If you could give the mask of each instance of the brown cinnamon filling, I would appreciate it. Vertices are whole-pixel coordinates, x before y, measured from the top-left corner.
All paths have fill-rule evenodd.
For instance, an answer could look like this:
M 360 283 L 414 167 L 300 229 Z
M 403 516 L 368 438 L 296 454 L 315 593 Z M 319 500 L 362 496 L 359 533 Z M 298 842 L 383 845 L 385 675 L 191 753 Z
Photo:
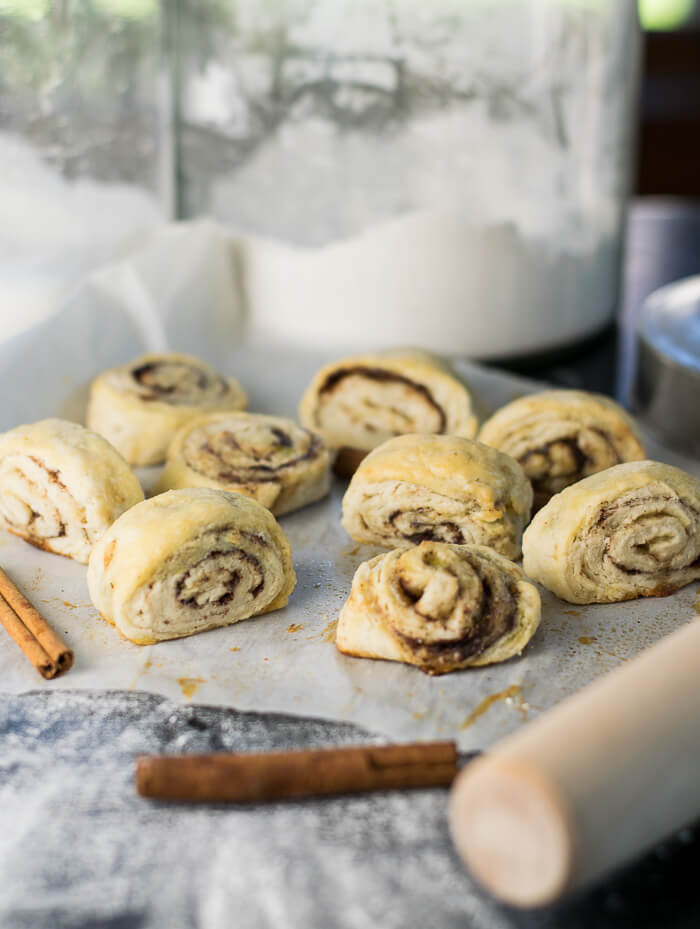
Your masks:
M 267 464 L 264 459 L 273 457 L 280 448 L 293 448 L 293 439 L 288 433 L 276 426 L 270 429 L 277 443 L 266 451 L 259 449 L 247 449 L 240 444 L 233 433 L 226 431 L 218 435 L 217 448 L 213 447 L 210 440 L 199 446 L 205 460 L 198 462 L 186 457 L 188 466 L 199 473 L 230 484 L 267 483 L 278 480 L 280 473 L 295 467 L 305 461 L 317 458 L 323 449 L 321 439 L 311 433 L 306 433 L 310 438 L 310 443 L 305 452 L 288 458 L 281 463 Z M 226 458 L 226 447 L 234 451 L 250 456 L 253 461 L 249 466 L 232 465 Z
M 481 596 L 475 606 L 479 610 L 468 617 L 468 630 L 460 640 L 449 639 L 428 642 L 421 638 L 409 635 L 394 627 L 393 632 L 410 650 L 420 668 L 430 674 L 444 673 L 481 654 L 513 629 L 516 622 L 518 602 L 515 582 L 476 554 L 461 552 L 459 557 L 469 564 L 475 573 L 481 586 Z M 396 584 L 411 607 L 427 623 L 444 623 L 455 604 L 451 595 L 440 595 L 444 601 L 434 604 L 432 613 L 420 608 L 425 598 L 425 586 L 399 574 Z M 438 568 L 455 579 L 455 602 L 468 595 L 462 588 L 458 572 L 450 569 L 449 563 L 441 563 Z M 433 566 L 432 553 L 429 548 L 424 556 L 424 565 Z M 443 615 L 434 615 L 436 610 Z
M 159 401 L 175 404 L 187 403 L 192 401 L 197 392 L 202 392 L 214 387 L 220 395 L 225 393 L 228 386 L 224 378 L 218 376 L 213 383 L 207 372 L 202 369 L 182 361 L 163 360 L 146 363 L 132 370 L 132 377 L 143 390 L 140 395 L 144 401 Z
M 580 446 L 577 437 L 562 437 L 528 450 L 519 461 L 531 483 L 535 494 L 535 507 L 540 508 L 555 493 L 559 492 L 582 477 L 596 470 L 595 461 Z M 589 428 L 588 431 L 596 434 L 607 444 L 614 456 L 614 464 L 620 463 L 620 458 L 607 432 L 597 428 Z
M 605 531 L 608 523 L 622 510 L 626 510 L 644 502 L 646 498 L 640 497 L 636 497 L 620 502 L 612 503 L 602 507 L 595 522 L 591 527 L 591 532 L 598 529 Z M 611 540 L 609 536 L 605 542 L 605 555 L 614 566 L 623 573 L 631 576 L 649 573 L 639 568 L 632 568 L 614 558 L 609 552 Z M 667 494 L 654 498 L 654 504 L 661 504 L 673 501 L 692 513 L 698 522 L 700 520 L 700 512 L 687 499 L 677 498 Z M 638 548 L 644 548 L 644 555 L 652 559 L 658 567 L 654 570 L 653 574 L 673 574 L 679 569 L 670 567 L 665 567 L 656 554 L 648 549 L 648 542 Z M 700 557 L 688 567 L 693 567 L 700 562 Z
M 358 375 L 377 382 L 393 382 L 403 384 L 422 396 L 426 403 L 434 409 L 439 419 L 439 428 L 435 431 L 441 434 L 445 432 L 446 424 L 446 417 L 443 410 L 434 399 L 428 388 L 398 373 L 385 369 L 366 366 L 357 366 L 337 369 L 329 374 L 319 391 L 319 397 L 334 391 L 346 377 Z M 370 431 L 374 431 L 374 424 L 365 421 L 364 428 Z M 318 412 L 315 420 L 319 424 Z
M 60 470 L 50 468 L 43 462 L 34 456 L 30 455 L 28 457 L 40 468 L 44 470 L 48 477 L 50 482 L 56 484 L 67 492 L 67 488 L 65 484 L 60 478 Z
M 397 510 L 391 513 L 388 520 L 389 525 L 402 537 L 416 544 L 425 541 L 437 541 L 463 545 L 466 541 L 460 528 L 453 521 L 433 521 L 428 517 L 424 522 L 420 518 L 420 514 L 426 512 L 426 508 L 419 508 L 414 511 L 408 512 Z M 396 524 L 399 519 L 410 521 L 411 528 L 408 532 Z
M 419 640 L 412 639 L 399 632 L 395 633 L 408 644 L 419 662 L 421 669 L 431 674 L 439 674 L 452 669 L 469 659 L 479 655 L 514 628 L 517 612 L 517 603 L 512 593 L 506 602 L 501 599 L 498 619 L 495 630 L 492 624 L 494 617 L 488 615 L 489 605 L 494 599 L 489 588 L 485 583 L 484 588 L 484 611 L 480 618 L 477 632 L 459 642 L 425 643 Z
M 214 550 L 192 565 L 188 569 L 176 582 L 175 591 L 178 601 L 184 605 L 196 609 L 213 606 L 221 606 L 229 602 L 235 596 L 237 588 L 243 579 L 240 568 L 244 565 L 248 568 L 252 576 L 249 592 L 254 599 L 264 590 L 265 581 L 263 571 L 257 558 L 238 547 L 225 550 Z M 197 593 L 187 596 L 184 592 L 185 587 L 191 582 L 196 575 L 213 575 L 218 572 L 216 583 L 223 590 L 215 597 L 207 597 L 203 602 L 199 602 Z M 252 536 L 257 541 L 263 541 L 259 536 Z
M 276 427 L 272 427 L 271 431 L 277 440 L 280 447 L 292 447 L 293 445 L 292 438 L 283 429 Z
M 54 512 L 52 517 L 57 525 L 57 531 L 50 535 L 43 534 L 36 532 L 35 525 L 38 520 L 46 519 L 46 516 L 30 507 L 30 517 L 27 523 L 22 525 L 12 522 L 5 516 L 10 531 L 22 537 L 35 547 L 51 551 L 49 544 L 51 540 L 65 537 L 67 533 L 67 527 L 58 507 L 52 504 Z M 56 485 L 65 493 L 69 493 L 67 486 L 61 479 L 59 470 L 49 468 L 42 460 L 30 454 L 28 458 L 41 470 L 47 475 L 49 482 Z M 33 484 L 28 477 L 28 481 Z

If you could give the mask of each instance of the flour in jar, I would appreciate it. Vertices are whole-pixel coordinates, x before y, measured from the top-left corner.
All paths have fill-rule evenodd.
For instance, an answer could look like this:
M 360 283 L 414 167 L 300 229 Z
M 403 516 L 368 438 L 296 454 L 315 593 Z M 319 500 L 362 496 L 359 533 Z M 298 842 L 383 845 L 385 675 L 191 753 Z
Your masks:
M 254 3 L 241 3 L 235 31 L 204 67 L 185 72 L 183 105 L 185 142 L 195 143 L 205 127 L 221 147 L 218 172 L 198 157 L 194 143 L 183 150 L 184 199 L 190 210 L 206 209 L 241 233 L 240 264 L 253 336 L 359 349 L 409 342 L 441 352 L 485 357 L 537 350 L 602 327 L 615 303 L 637 56 L 634 3 L 597 0 L 470 0 L 440 0 L 432 5 L 381 0 L 300 2 L 263 11 Z

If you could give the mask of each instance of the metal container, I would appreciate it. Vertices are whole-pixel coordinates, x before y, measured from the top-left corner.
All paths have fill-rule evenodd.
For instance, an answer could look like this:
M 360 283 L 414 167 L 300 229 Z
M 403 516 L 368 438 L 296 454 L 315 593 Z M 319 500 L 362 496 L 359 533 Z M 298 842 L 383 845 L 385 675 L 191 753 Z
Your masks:
M 442 352 L 484 358 L 527 355 L 567 345 L 606 327 L 617 307 L 622 234 L 631 156 L 640 40 L 636 0 L 275 0 L 180 0 L 177 10 L 179 105 L 178 158 L 184 214 L 212 214 L 233 227 L 239 239 L 242 281 L 253 335 L 341 349 L 413 344 Z
M 644 421 L 645 425 L 663 439 L 686 451 L 700 455 L 700 276 L 693 276 L 657 290 L 646 299 L 640 314 L 637 335 L 638 353 L 636 375 L 633 392 L 633 405 L 638 416 Z

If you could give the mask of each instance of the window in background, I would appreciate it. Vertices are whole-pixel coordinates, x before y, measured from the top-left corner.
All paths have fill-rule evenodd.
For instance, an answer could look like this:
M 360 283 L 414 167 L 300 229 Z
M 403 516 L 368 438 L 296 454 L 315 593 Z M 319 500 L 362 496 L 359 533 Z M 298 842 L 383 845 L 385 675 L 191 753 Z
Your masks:
M 662 31 L 686 28 L 700 19 L 700 3 L 696 0 L 639 0 L 640 19 L 644 28 L 651 31 Z
M 4 336 L 18 332 L 53 312 L 67 292 L 87 270 L 108 260 L 126 237 L 162 218 L 168 177 L 168 145 L 162 141 L 160 113 L 164 82 L 159 66 L 161 26 L 159 0 L 0 0 L 0 328 Z

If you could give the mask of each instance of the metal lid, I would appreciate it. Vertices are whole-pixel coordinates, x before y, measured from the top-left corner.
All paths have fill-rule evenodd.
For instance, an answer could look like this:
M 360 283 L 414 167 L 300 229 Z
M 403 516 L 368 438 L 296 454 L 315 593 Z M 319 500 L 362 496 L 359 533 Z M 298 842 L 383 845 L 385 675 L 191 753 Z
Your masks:
M 637 332 L 638 350 L 637 367 L 632 400 L 635 411 L 647 427 L 673 445 L 700 454 L 700 275 L 687 278 L 655 291 L 644 302 L 640 315 Z

